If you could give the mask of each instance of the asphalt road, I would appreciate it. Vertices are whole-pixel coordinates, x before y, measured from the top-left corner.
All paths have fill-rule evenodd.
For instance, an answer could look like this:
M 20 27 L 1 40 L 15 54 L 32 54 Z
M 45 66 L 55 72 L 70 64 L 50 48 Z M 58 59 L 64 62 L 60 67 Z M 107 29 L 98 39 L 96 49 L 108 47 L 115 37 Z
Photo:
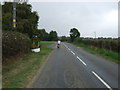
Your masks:
M 38 76 L 36 80 L 32 83 L 30 87 L 33 88 L 108 88 L 111 90 L 115 88 L 118 88 L 118 65 L 108 60 L 106 60 L 100 57 L 89 53 L 90 52 L 85 51 L 80 48 L 68 43 L 61 43 L 60 48 L 56 48 L 56 46 L 55 45 L 55 49 L 51 56 L 49 58 L 47 62 L 41 72 Z

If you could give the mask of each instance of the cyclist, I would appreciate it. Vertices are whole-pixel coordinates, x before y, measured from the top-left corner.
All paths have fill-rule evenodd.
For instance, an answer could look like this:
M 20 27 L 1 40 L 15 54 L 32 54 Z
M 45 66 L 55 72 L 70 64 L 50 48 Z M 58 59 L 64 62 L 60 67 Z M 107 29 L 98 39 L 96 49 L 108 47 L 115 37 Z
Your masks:
M 59 40 L 58 39 L 57 46 L 59 48 L 61 41 Z

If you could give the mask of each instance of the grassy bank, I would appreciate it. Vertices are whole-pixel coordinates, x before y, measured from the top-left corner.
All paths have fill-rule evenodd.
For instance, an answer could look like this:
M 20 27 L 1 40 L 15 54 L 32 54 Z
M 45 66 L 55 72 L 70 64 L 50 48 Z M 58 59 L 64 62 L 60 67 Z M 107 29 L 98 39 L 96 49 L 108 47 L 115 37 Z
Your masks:
M 71 43 L 73 44 L 84 49 L 84 50 L 88 51 L 93 54 L 99 55 L 103 57 L 112 61 L 120 64 L 120 59 L 118 58 L 118 54 L 119 53 L 108 50 L 98 48 L 86 45 L 82 44 L 75 43 Z
M 46 46 L 53 44 L 55 42 L 41 42 L 41 52 L 37 53 L 32 53 L 32 52 L 28 54 L 23 57 L 16 58 L 18 59 L 16 60 L 11 61 L 13 62 L 9 62 L 3 65 L 3 83 L 2 81 L 3 85 L 3 88 L 25 88 L 31 81 L 36 74 L 38 70 L 39 70 L 42 65 L 46 60 L 49 55 L 52 51 L 54 49 L 50 48 L 46 48 Z

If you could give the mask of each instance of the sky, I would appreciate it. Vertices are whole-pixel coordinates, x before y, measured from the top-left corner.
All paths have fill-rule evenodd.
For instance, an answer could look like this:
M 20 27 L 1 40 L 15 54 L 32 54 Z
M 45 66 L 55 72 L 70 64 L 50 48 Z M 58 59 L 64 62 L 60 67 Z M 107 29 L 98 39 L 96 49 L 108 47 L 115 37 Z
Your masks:
M 114 2 L 33 2 L 31 3 L 33 8 L 32 9 L 33 11 L 37 11 L 40 18 L 39 20 L 38 27 L 38 28 L 42 29 L 43 27 L 47 32 L 51 32 L 49 31 L 53 30 L 57 31 L 59 36 L 69 36 L 69 32 L 71 28 L 77 28 L 81 34 L 82 37 L 95 37 L 95 31 L 97 37 L 118 37 L 118 3 Z
M 69 33 L 70 29 L 75 28 L 77 28 L 81 34 L 81 37 L 95 37 L 95 33 L 96 33 L 96 37 L 118 37 L 118 2 L 87 2 L 89 1 L 83 2 L 46 2 L 40 2 L 36 1 L 38 2 L 29 2 L 32 6 L 32 10 L 37 12 L 40 18 L 39 19 L 38 27 L 39 29 L 43 29 L 43 28 L 48 32 L 50 32 L 52 30 L 58 31 L 57 32 L 59 36 L 69 36 Z

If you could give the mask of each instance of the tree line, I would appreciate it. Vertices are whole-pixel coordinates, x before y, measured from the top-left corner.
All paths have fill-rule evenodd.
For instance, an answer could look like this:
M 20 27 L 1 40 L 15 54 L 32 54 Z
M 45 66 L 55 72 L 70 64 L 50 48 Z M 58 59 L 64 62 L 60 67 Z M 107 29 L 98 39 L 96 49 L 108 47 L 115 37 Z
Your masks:
M 116 52 L 120 52 L 120 47 L 119 49 L 120 45 L 120 38 L 105 38 L 101 37 L 97 38 L 88 38 L 80 37 L 80 33 L 78 29 L 74 28 L 73 27 L 70 31 L 70 37 L 62 36 L 61 39 L 62 41 L 73 42 L 74 43 L 87 45 L 91 47 L 91 46 L 94 47 L 103 49 L 110 50 Z
M 34 34 L 34 38 L 36 36 L 42 40 L 43 41 L 57 41 L 58 39 L 58 35 L 56 31 L 51 30 L 50 33 L 46 32 L 46 30 L 44 29 L 39 29 L 35 31 Z
M 36 11 L 32 11 L 32 9 L 31 11 L 32 7 L 31 5 L 26 3 L 27 2 L 21 3 L 16 3 L 16 18 L 17 26 L 15 30 L 13 28 L 13 3 L 11 2 L 5 2 L 2 6 L 2 18 L 3 16 L 2 23 L 2 29 L 6 31 L 16 31 L 27 35 L 31 38 L 35 37 L 36 36 L 42 40 L 43 41 L 55 41 L 59 39 L 57 32 L 54 30 L 50 31 L 50 33 L 46 32 L 46 30 L 44 29 L 37 29 L 38 25 L 38 21 L 40 17 L 38 15 Z M 76 40 L 74 39 L 80 36 L 80 34 L 76 28 L 72 28 L 74 29 L 71 29 L 70 33 L 71 41 L 72 41 Z
M 13 57 L 18 55 L 21 54 L 25 53 L 30 52 L 30 49 L 32 45 L 32 38 L 37 36 L 42 41 L 54 41 L 58 39 L 58 36 L 56 31 L 54 30 L 50 31 L 50 33 L 46 32 L 46 30 L 44 29 L 38 29 L 38 21 L 40 17 L 38 15 L 36 11 L 32 11 L 32 6 L 30 4 L 24 3 L 16 3 L 16 25 L 17 23 L 15 30 L 13 27 L 13 3 L 11 2 L 5 2 L 2 6 L 2 49 L 3 61 L 7 60 L 6 58 L 13 56 Z
M 36 11 L 32 11 L 32 9 L 31 11 L 32 7 L 31 5 L 26 3 L 27 2 L 21 3 L 16 3 L 16 23 L 17 21 L 16 25 L 17 23 L 16 29 L 13 29 L 13 3 L 11 2 L 5 2 L 2 6 L 2 18 L 3 16 L 2 23 L 2 29 L 6 31 L 16 31 L 27 35 L 31 38 L 35 36 L 38 36 L 41 40 L 52 41 L 52 40 L 54 41 L 58 39 L 58 36 L 56 31 L 54 30 L 53 32 L 53 30 L 49 33 L 46 32 L 45 29 L 40 29 L 36 28 L 38 27 L 38 21 L 40 17 L 38 15 Z
M 2 6 L 2 28 L 4 32 L 3 33 L 3 48 L 5 53 L 8 52 L 8 49 L 12 49 L 11 51 L 17 50 L 15 49 L 19 47 L 20 44 L 24 43 L 23 44 L 29 41 L 31 41 L 26 37 L 27 35 L 30 38 L 36 37 L 36 36 L 42 40 L 40 41 L 57 41 L 59 38 L 62 41 L 73 42 L 81 44 L 83 44 L 100 48 L 103 48 L 109 50 L 116 51 L 116 53 L 119 49 L 119 46 L 120 44 L 118 39 L 98 38 L 95 39 L 91 38 L 83 38 L 79 36 L 81 35 L 78 29 L 74 28 L 70 29 L 69 34 L 70 32 L 70 36 L 66 37 L 67 36 L 58 37 L 56 30 L 53 30 L 48 33 L 45 29 L 38 29 L 38 21 L 40 17 L 38 15 L 36 11 L 32 11 L 32 6 L 30 4 L 24 3 L 16 3 L 17 10 L 16 13 L 17 14 L 16 17 L 17 26 L 16 29 L 13 29 L 13 9 L 12 2 L 5 2 Z M 26 36 L 24 36 L 20 34 L 20 37 L 19 34 L 17 32 L 21 33 L 26 35 Z M 16 52 L 21 52 L 22 50 L 23 49 L 17 49 L 18 51 Z M 18 45 L 19 46 L 18 47 L 16 46 L 14 45 Z M 15 42 L 15 44 L 13 43 L 10 42 Z M 22 51 L 26 52 L 24 50 Z M 14 32 L 13 34 L 11 33 Z M 9 54 L 11 55 L 10 52 Z M 24 44 L 23 47 L 24 48 Z M 30 48 L 29 46 L 28 48 Z M 26 50 L 28 50 L 27 48 Z M 30 42 L 29 43 L 30 45 Z
M 37 24 L 38 24 L 39 17 L 36 11 L 33 11 L 32 13 L 32 7 L 31 5 L 26 3 L 27 2 L 23 3 L 16 3 L 16 9 L 17 7 L 16 12 L 16 18 L 17 26 L 15 30 L 13 28 L 13 3 L 11 2 L 5 2 L 2 6 L 2 29 L 8 31 L 13 31 L 11 30 L 17 31 L 21 33 L 23 33 L 29 36 L 30 37 L 32 37 L 34 30 L 38 29 L 37 28 Z

